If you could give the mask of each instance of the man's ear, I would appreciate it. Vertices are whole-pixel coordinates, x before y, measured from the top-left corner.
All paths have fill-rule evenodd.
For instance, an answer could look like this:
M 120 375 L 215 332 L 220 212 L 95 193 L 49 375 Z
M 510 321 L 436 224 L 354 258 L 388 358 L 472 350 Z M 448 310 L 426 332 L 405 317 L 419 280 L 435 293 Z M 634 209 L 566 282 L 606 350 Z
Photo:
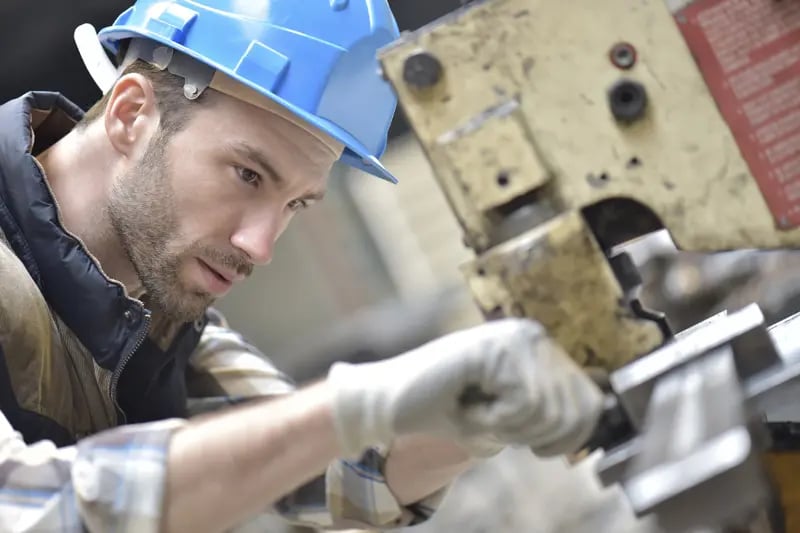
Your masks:
M 150 81 L 145 77 L 139 74 L 126 74 L 119 79 L 111 91 L 104 115 L 104 123 L 107 136 L 114 149 L 121 154 L 128 157 L 135 157 L 137 153 L 144 150 L 151 136 L 157 127 L 159 117 L 154 90 Z

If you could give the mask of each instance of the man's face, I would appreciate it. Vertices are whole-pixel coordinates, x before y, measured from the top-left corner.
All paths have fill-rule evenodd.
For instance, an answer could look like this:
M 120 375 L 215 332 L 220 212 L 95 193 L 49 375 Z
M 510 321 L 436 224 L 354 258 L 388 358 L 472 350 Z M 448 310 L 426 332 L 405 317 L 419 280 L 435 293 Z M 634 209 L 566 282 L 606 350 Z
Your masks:
M 176 134 L 155 133 L 144 154 L 122 175 L 115 179 L 109 202 L 109 214 L 112 225 L 149 298 L 159 307 L 176 319 L 187 321 L 201 316 L 206 307 L 229 291 L 233 284 L 247 278 L 255 265 L 269 263 L 274 245 L 294 214 L 320 198 L 324 190 L 328 174 L 337 157 L 323 143 L 301 128 L 269 112 L 224 95 L 215 94 L 212 103 L 199 107 L 182 130 Z

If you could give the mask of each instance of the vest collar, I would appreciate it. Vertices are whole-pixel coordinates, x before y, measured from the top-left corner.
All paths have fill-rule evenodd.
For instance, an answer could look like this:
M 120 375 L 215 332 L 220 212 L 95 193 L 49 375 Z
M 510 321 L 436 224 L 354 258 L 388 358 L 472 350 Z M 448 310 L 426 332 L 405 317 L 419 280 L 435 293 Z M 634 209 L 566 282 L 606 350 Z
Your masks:
M 144 319 L 147 312 L 140 303 L 125 296 L 123 287 L 105 276 L 79 240 L 67 232 L 61 224 L 56 204 L 41 168 L 34 157 L 68 133 L 84 114 L 77 106 L 58 93 L 46 92 L 31 92 L 0 106 L 0 226 L 10 245 L 39 287 L 52 310 L 60 317 L 90 352 L 99 365 L 110 370 L 115 369 L 122 354 L 131 351 L 147 325 Z

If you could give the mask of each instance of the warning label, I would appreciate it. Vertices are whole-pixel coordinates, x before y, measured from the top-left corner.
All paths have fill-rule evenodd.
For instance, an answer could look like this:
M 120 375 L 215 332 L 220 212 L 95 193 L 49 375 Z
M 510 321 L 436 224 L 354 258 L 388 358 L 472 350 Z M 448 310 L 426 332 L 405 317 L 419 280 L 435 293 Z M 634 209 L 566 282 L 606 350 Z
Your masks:
M 800 0 L 696 0 L 675 12 L 675 18 L 724 117 L 732 131 L 778 225 L 783 228 L 800 227 Z

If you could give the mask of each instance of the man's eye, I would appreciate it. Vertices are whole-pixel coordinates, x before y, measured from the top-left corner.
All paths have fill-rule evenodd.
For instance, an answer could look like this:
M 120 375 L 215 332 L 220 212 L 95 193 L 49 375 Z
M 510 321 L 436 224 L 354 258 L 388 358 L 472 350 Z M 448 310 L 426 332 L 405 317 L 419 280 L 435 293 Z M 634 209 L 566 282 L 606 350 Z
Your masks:
M 307 208 L 309 204 L 308 205 L 308 201 L 301 199 L 297 199 L 295 200 L 294 200 L 289 203 L 289 207 L 292 211 L 296 211 Z
M 248 168 L 238 167 L 237 170 L 240 178 L 246 183 L 254 186 L 258 186 L 261 181 L 261 176 L 256 172 Z

